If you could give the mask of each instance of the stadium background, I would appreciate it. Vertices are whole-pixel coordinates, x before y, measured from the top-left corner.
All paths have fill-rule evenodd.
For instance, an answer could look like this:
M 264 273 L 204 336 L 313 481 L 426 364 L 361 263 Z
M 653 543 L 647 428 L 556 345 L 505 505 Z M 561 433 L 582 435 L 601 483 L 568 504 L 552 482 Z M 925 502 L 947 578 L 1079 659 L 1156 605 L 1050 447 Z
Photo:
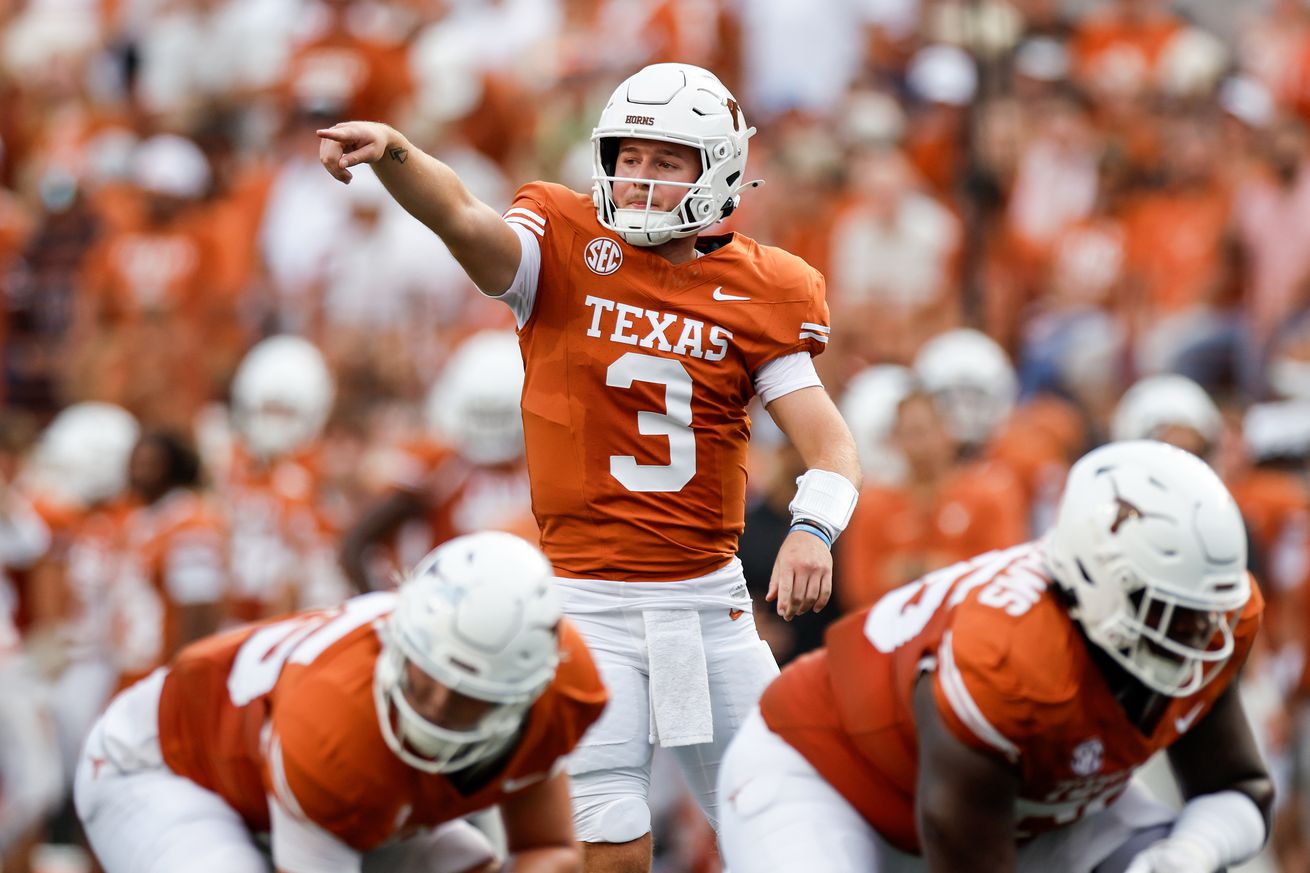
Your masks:
M 442 489 L 441 468 L 412 446 L 431 439 L 424 400 L 456 348 L 477 331 L 513 327 L 502 306 L 480 298 L 438 241 L 396 208 L 367 173 L 344 189 L 318 167 L 315 129 L 349 117 L 385 120 L 458 170 L 478 196 L 503 209 L 519 183 L 539 178 L 590 188 L 589 128 L 616 82 L 646 63 L 675 59 L 716 70 L 756 127 L 748 173 L 763 180 L 725 227 L 798 253 L 827 275 L 834 338 L 817 365 L 860 440 L 869 483 L 857 520 L 838 546 L 835 608 L 789 625 L 760 618 L 780 661 L 817 644 L 824 622 L 921 571 L 1041 532 L 1070 459 L 1115 433 L 1163 434 L 1205 453 L 1236 493 L 1251 530 L 1255 566 L 1271 604 L 1267 634 L 1246 681 L 1259 731 L 1279 774 L 1282 804 L 1274 847 L 1286 871 L 1310 869 L 1303 816 L 1305 590 L 1310 574 L 1310 142 L 1310 4 L 1301 0 L 1172 3 L 1156 0 L 379 0 L 0 0 L 0 495 L 38 500 L 24 477 L 47 422 L 67 405 L 94 399 L 127 407 L 145 430 L 185 434 L 200 447 L 206 475 L 199 492 L 222 518 L 231 434 L 224 405 L 238 361 L 260 339 L 280 332 L 305 336 L 321 349 L 335 380 L 335 401 L 316 450 L 308 496 L 320 547 L 334 551 L 366 510 L 395 488 Z M 60 606 L 34 608 L 39 581 L 63 576 L 80 538 L 104 534 L 81 522 L 61 529 L 40 556 L 6 557 L 3 602 L 19 626 L 3 657 L 55 671 Z M 798 462 L 757 414 L 751 504 L 742 553 L 752 585 L 764 590 Z M 710 870 L 708 835 L 686 797 L 661 799 L 660 870 Z M 1132 410 L 1119 407 L 1130 385 L 1156 374 L 1181 374 L 1203 387 L 1215 409 L 1172 382 Z M 1001 359 L 966 335 L 937 370 L 919 353 L 932 337 L 961 327 L 982 331 L 1005 353 Z M 902 402 L 914 362 L 938 405 Z M 59 819 L 40 841 L 74 839 Z M 131 549 L 130 537 L 112 535 L 104 554 Z M 76 859 L 44 849 L 44 870 Z

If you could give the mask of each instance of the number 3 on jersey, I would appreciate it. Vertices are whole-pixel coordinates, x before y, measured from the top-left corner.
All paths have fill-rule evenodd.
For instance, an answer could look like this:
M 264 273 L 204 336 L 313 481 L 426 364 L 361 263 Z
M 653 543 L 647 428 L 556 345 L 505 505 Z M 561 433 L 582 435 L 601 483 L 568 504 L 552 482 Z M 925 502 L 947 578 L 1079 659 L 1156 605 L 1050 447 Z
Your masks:
M 642 411 L 637 412 L 638 433 L 648 436 L 662 436 L 668 438 L 670 463 L 666 464 L 639 464 L 632 455 L 610 455 L 610 474 L 631 492 L 678 492 L 693 478 L 696 472 L 696 450 L 694 434 L 691 427 L 692 417 L 691 401 L 693 385 L 691 376 L 679 361 L 629 351 L 607 368 L 606 383 L 609 387 L 630 388 L 635 381 L 663 385 L 665 389 L 665 408 L 664 412 Z

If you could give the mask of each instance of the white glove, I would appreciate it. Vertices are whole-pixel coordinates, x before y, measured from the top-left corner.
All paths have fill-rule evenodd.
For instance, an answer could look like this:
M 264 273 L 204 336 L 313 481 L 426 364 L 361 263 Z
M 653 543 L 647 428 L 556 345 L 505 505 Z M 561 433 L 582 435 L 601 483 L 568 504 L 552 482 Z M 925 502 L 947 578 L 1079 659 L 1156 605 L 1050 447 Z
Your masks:
M 1220 860 L 1212 847 L 1200 841 L 1183 836 L 1171 836 L 1155 843 L 1136 855 L 1124 873 L 1214 873 L 1221 869 Z

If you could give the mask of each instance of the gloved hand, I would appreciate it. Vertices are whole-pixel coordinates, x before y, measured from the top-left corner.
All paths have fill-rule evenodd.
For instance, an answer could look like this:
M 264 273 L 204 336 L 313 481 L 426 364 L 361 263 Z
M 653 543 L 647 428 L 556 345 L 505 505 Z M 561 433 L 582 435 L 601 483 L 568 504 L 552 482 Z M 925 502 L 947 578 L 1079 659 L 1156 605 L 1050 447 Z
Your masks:
M 1220 869 L 1220 862 L 1212 847 L 1197 840 L 1179 836 L 1171 836 L 1153 844 L 1135 856 L 1124 873 L 1217 873 Z

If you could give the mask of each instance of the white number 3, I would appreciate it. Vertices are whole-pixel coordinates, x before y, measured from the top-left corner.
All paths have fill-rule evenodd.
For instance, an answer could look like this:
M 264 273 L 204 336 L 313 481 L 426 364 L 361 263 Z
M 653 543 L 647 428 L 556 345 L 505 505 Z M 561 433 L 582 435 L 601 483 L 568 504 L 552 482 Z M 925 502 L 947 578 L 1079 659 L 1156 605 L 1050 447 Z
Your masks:
M 670 464 L 639 464 L 632 455 L 611 455 L 609 472 L 628 490 L 636 492 L 675 492 L 681 490 L 696 474 L 696 450 L 694 434 L 691 428 L 692 416 L 691 404 L 693 384 L 690 375 L 682 364 L 676 360 L 629 352 L 617 359 L 607 370 L 606 383 L 609 387 L 629 388 L 637 381 L 663 385 L 665 389 L 665 412 L 641 411 L 637 413 L 638 432 L 643 435 L 667 437 L 669 442 Z

